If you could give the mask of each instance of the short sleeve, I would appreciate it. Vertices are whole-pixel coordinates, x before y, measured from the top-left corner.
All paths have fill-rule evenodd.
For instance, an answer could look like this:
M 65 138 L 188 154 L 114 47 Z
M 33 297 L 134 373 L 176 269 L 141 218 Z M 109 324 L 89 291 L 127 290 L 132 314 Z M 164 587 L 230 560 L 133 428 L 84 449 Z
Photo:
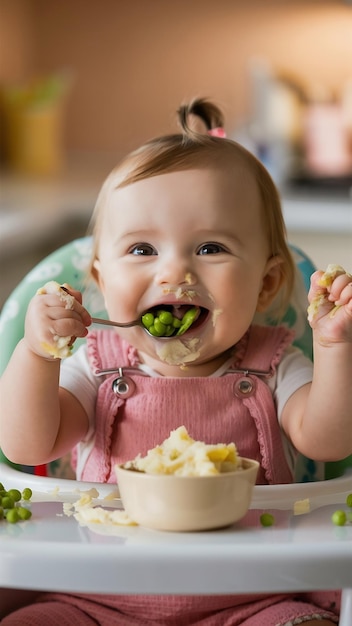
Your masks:
M 283 409 L 286 403 L 293 393 L 303 386 L 311 382 L 313 377 L 313 362 L 303 354 L 300 349 L 293 347 L 289 347 L 286 351 L 277 369 L 275 384 L 273 391 L 274 398 L 277 408 L 278 418 L 280 422 Z
M 72 356 L 62 361 L 60 372 L 60 386 L 70 392 L 80 403 L 87 414 L 89 422 L 89 429 L 85 439 L 89 439 L 95 427 L 95 407 L 98 390 L 101 380 L 93 375 L 89 365 L 86 345 L 82 345 L 78 349 Z

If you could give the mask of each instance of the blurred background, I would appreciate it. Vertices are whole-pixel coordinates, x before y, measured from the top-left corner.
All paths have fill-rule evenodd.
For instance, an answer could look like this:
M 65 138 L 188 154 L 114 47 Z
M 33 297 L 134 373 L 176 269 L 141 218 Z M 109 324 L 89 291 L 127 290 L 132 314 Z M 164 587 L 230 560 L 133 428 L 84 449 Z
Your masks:
M 55 248 L 85 233 L 102 181 L 123 154 L 155 135 L 177 131 L 176 110 L 180 104 L 196 96 L 209 97 L 224 110 L 227 135 L 243 143 L 266 164 L 280 190 L 290 242 L 297 244 L 322 268 L 332 261 L 352 270 L 352 4 L 344 0 L 127 0 L 0 0 L 0 107 L 1 141 L 0 257 L 1 273 L 0 307 L 19 280 L 37 262 Z

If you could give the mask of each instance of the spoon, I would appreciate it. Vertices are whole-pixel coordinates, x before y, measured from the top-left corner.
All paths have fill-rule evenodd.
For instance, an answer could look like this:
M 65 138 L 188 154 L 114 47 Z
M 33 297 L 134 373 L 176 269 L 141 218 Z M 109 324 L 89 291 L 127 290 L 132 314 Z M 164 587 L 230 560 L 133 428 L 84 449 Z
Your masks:
M 94 323 L 124 328 L 135 326 L 140 326 L 151 336 L 160 339 L 167 339 L 184 334 L 192 324 L 198 317 L 200 313 L 199 307 L 193 307 L 185 312 L 181 320 L 173 318 L 170 312 L 166 311 L 160 311 L 158 316 L 154 317 L 151 313 L 144 314 L 141 318 L 127 322 L 121 323 L 109 320 L 93 317 L 92 322 Z M 151 316 L 151 320 L 147 321 L 148 316 Z M 154 328 L 154 332 L 150 329 Z
M 124 328 L 135 326 L 139 326 L 150 336 L 154 338 L 163 340 L 172 338 L 172 336 L 169 337 L 165 336 L 156 336 L 151 333 L 144 325 L 140 319 L 133 320 L 129 322 L 122 323 L 104 319 L 92 317 L 92 323 L 97 324 L 117 327 Z
M 92 317 L 92 323 L 103 325 L 113 326 L 118 327 L 130 327 L 138 325 L 143 327 L 143 329 L 147 330 L 145 326 L 142 323 L 141 319 L 138 319 L 128 322 L 121 323 L 109 320 L 98 318 Z

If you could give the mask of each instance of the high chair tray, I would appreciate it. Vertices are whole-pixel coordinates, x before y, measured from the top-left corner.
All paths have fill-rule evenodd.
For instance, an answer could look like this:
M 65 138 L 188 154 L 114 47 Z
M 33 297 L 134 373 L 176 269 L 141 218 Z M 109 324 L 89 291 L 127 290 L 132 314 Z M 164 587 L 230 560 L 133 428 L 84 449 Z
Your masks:
M 120 499 L 108 500 L 115 486 L 38 477 L 16 471 L 4 464 L 0 464 L 0 480 L 8 488 L 32 487 L 33 495 L 31 507 L 33 515 L 29 521 L 12 524 L 0 521 L 0 587 L 78 592 L 194 594 L 297 591 L 352 587 L 352 522 L 341 527 L 332 525 L 331 516 L 336 509 L 348 510 L 345 497 L 352 491 L 352 471 L 339 478 L 317 483 L 255 487 L 250 511 L 243 520 L 226 529 L 195 533 L 175 533 L 155 531 L 140 527 L 105 527 L 101 525 L 81 526 L 75 519 L 64 514 L 63 503 L 78 501 L 81 492 L 95 486 L 99 493 L 96 504 L 121 508 Z M 259 515 L 264 511 L 273 513 L 276 522 L 270 528 L 262 528 Z M 310 510 L 302 514 L 300 504 Z

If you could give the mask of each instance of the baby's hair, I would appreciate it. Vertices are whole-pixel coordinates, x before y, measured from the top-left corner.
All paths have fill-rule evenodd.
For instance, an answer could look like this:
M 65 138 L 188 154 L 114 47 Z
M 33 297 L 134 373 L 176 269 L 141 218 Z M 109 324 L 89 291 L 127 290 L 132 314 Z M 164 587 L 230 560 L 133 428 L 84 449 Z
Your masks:
M 208 131 L 214 128 L 223 127 L 224 125 L 224 117 L 220 109 L 212 102 L 204 98 L 197 98 L 188 103 L 180 106 L 177 112 L 180 125 L 183 131 L 188 134 L 192 133 L 189 127 L 189 116 L 192 115 L 196 116 L 203 121 Z
M 286 232 L 279 195 L 274 182 L 261 162 L 251 153 L 237 142 L 192 131 L 188 132 L 188 126 L 185 121 L 184 133 L 163 136 L 152 139 L 126 156 L 107 178 L 98 197 L 92 221 L 94 243 L 90 271 L 94 277 L 94 262 L 98 257 L 98 247 L 103 213 L 114 191 L 148 178 L 168 173 L 203 168 L 212 168 L 225 170 L 242 164 L 250 171 L 258 189 L 262 213 L 263 227 L 268 243 L 270 257 L 277 256 L 281 259 L 280 265 L 282 286 L 278 300 L 277 311 L 269 311 L 279 320 L 286 311 L 293 289 L 295 277 L 295 266 L 286 239 Z

